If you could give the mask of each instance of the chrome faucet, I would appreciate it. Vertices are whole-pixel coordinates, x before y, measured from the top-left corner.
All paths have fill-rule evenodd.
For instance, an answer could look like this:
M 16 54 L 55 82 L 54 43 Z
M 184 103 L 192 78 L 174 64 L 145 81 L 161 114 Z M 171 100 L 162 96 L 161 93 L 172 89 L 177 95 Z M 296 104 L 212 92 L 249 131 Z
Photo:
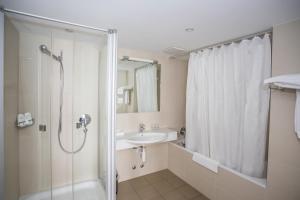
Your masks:
M 141 123 L 139 125 L 139 134 L 140 132 L 143 136 L 143 133 L 145 129 L 145 124 Z

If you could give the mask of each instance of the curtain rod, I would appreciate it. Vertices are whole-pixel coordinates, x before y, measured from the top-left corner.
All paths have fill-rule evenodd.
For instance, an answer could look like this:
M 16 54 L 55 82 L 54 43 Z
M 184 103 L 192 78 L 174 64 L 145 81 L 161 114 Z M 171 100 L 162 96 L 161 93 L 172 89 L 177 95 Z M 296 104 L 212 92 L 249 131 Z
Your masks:
M 156 64 L 159 62 L 155 60 L 153 60 L 145 59 L 132 57 L 126 56 L 122 56 L 124 57 L 120 59 L 123 60 L 138 62 L 143 62 L 147 63 Z
M 108 29 L 103 29 L 90 26 L 88 26 L 80 24 L 64 21 L 56 19 L 45 17 L 33 14 L 23 12 L 10 9 L 4 8 L 5 7 L 0 7 L 0 11 L 2 11 L 4 13 L 9 13 L 16 14 L 24 16 L 31 17 L 38 19 L 46 20 L 48 21 L 60 23 L 70 25 L 79 27 L 84 28 L 85 28 L 102 32 L 108 33 L 111 31 Z
M 208 49 L 221 46 L 224 45 L 228 45 L 228 44 L 240 42 L 245 39 L 251 39 L 255 37 L 256 36 L 262 36 L 266 34 L 268 34 L 272 35 L 273 29 L 274 28 L 269 28 L 269 29 L 262 31 L 258 32 L 243 36 L 229 40 L 228 40 L 221 42 L 209 45 L 195 49 L 189 51 L 188 54 L 194 52 L 200 51 L 206 49 Z

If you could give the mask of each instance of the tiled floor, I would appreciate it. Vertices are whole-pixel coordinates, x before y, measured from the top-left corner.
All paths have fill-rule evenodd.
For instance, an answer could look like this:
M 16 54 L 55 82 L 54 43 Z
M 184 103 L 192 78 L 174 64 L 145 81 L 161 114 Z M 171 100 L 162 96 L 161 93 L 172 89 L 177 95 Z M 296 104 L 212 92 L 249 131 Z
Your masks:
M 189 185 L 168 170 L 164 170 L 158 172 L 147 175 L 126 181 L 119 183 L 119 189 L 117 197 L 117 200 L 209 200 L 207 198 Z

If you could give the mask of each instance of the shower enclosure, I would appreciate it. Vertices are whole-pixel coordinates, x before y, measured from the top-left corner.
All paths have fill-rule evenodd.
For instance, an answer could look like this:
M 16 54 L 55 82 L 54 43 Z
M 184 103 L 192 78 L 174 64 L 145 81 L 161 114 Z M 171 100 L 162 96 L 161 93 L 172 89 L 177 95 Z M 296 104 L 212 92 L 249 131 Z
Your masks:
M 105 200 L 115 199 L 114 141 L 114 121 L 115 115 L 114 92 L 116 53 L 116 30 L 105 30 L 74 24 L 9 10 L 3 10 L 4 14 L 1 13 L 4 25 L 4 117 L 4 152 L 1 159 L 4 163 L 4 197 L 0 195 L 0 199 L 11 200 Z

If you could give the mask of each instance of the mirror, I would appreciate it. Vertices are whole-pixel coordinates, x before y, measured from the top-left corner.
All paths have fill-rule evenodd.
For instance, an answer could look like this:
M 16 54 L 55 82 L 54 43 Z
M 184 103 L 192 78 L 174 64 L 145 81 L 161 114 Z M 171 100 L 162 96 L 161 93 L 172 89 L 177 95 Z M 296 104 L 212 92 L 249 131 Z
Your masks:
M 117 113 L 149 112 L 158 112 L 160 109 L 160 65 L 155 61 L 128 57 L 124 57 L 118 60 L 117 97 L 116 104 Z

